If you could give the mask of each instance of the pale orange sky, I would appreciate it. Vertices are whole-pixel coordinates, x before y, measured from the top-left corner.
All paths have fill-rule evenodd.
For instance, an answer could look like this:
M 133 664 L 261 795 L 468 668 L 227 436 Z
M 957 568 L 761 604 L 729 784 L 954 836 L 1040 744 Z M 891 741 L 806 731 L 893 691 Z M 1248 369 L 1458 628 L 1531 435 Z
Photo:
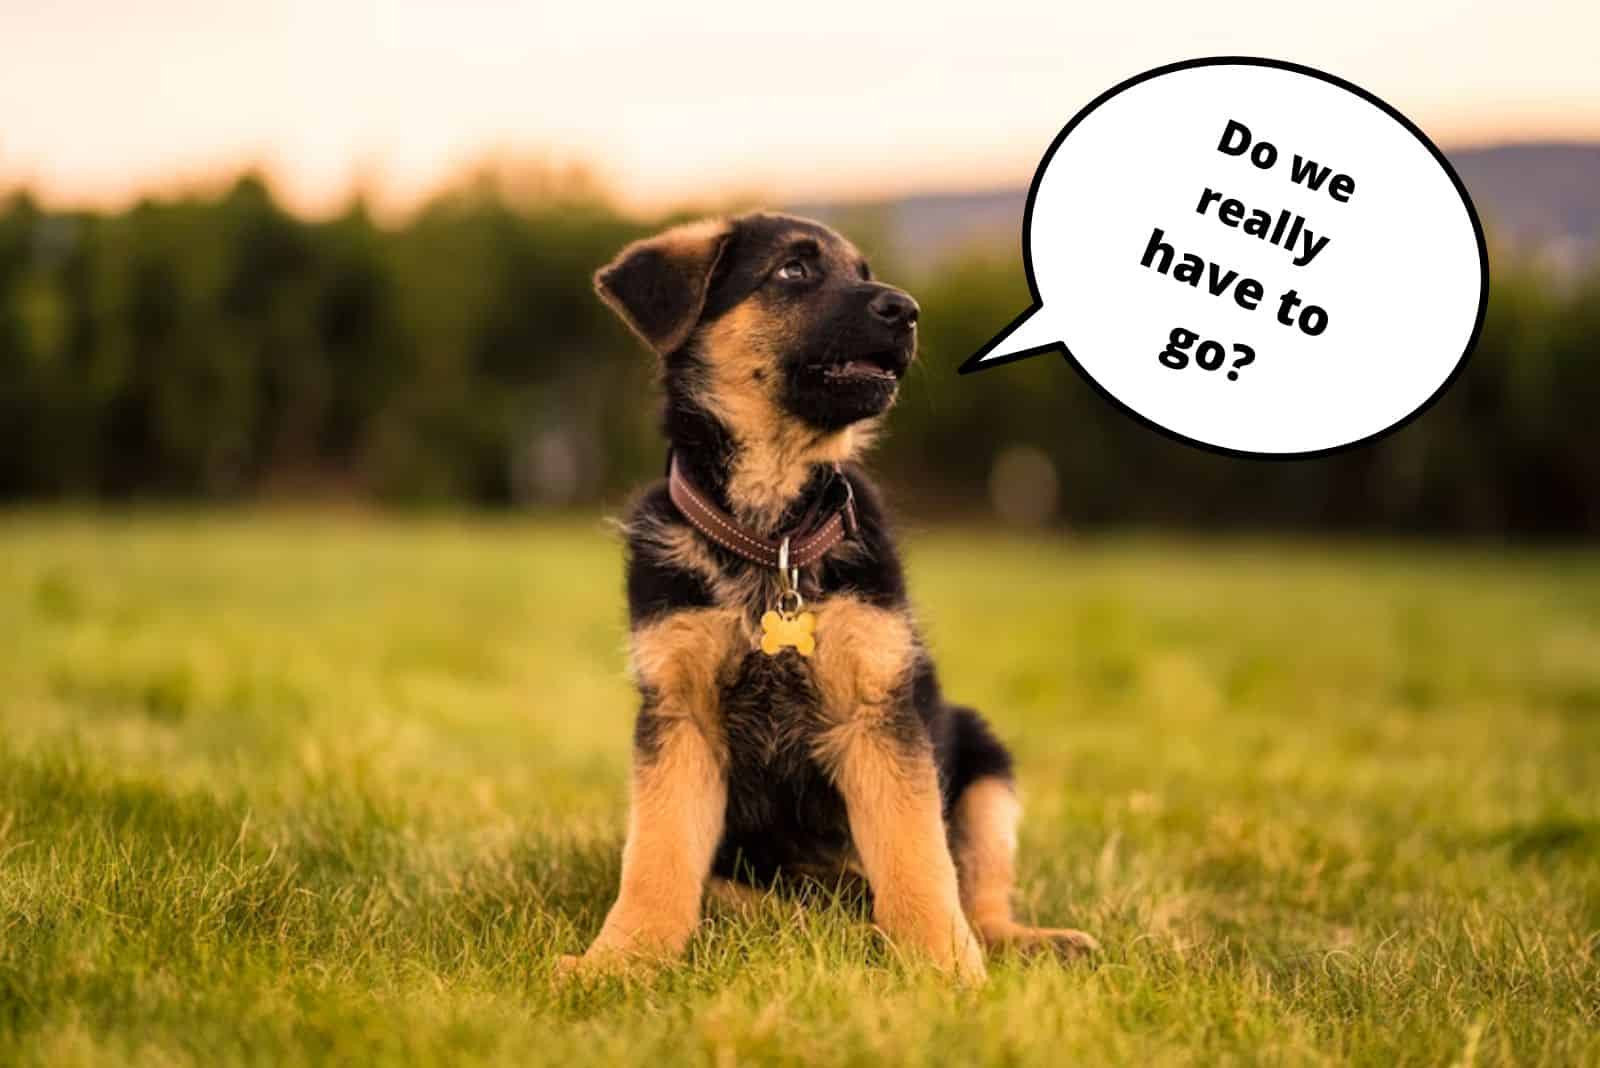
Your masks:
M 0 0 L 0 188 L 27 182 L 57 204 L 116 205 L 142 190 L 167 190 L 260 163 L 293 207 L 312 213 L 333 209 L 359 181 L 389 210 L 402 210 L 470 162 L 491 155 L 587 162 L 633 207 L 746 193 L 777 200 L 987 187 L 1025 181 L 1059 126 L 1094 95 L 1131 74 L 1164 62 L 1206 54 L 1260 54 L 1302 62 L 1348 78 L 1390 101 L 1445 146 L 1538 138 L 1600 138 L 1600 4 L 1590 0 L 1348 0 L 1320 5 L 1264 0 L 1073 4 L 784 3 L 648 4 L 282 0 Z

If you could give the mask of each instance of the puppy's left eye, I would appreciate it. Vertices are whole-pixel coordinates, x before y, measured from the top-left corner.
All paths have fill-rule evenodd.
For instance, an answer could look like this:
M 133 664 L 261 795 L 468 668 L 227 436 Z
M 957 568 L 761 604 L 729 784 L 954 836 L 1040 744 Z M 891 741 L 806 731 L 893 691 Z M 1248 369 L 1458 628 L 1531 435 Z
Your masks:
M 787 262 L 780 266 L 775 273 L 778 278 L 788 281 L 795 281 L 802 280 L 808 277 L 810 272 L 807 266 L 802 260 L 796 259 Z

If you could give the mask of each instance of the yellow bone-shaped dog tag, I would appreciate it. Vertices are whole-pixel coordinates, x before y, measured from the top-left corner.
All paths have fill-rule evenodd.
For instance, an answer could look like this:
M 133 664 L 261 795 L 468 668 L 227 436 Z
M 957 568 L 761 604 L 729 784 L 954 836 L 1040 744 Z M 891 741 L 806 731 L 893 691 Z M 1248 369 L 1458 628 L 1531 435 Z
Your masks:
M 762 637 L 759 648 L 769 656 L 777 655 L 784 646 L 793 646 L 803 657 L 810 657 L 815 650 L 815 616 L 810 612 L 801 612 L 786 618 L 778 612 L 769 610 L 761 617 Z

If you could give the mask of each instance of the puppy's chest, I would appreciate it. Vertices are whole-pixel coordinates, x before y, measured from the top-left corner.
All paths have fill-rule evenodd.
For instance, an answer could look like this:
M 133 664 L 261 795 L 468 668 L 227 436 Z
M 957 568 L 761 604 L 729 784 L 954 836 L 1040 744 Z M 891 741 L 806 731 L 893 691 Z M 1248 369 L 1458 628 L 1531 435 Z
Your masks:
M 824 726 L 815 662 L 788 648 L 772 656 L 756 648 L 745 653 L 719 694 L 719 711 L 731 761 L 737 765 L 759 767 L 778 774 L 807 762 L 815 739 Z
M 828 597 L 821 575 L 812 572 L 802 582 L 807 601 L 775 625 L 783 587 L 771 572 L 758 572 L 739 584 L 725 585 L 720 603 L 741 615 L 746 646 L 729 669 L 719 692 L 718 710 L 732 763 L 737 767 L 757 770 L 762 776 L 785 777 L 810 773 L 816 740 L 827 725 L 821 698 L 821 671 L 840 670 L 841 658 L 818 654 L 828 640 Z
M 790 649 L 772 657 L 757 650 L 745 655 L 720 693 L 719 709 L 729 761 L 727 821 L 728 834 L 780 834 L 794 848 L 823 839 L 837 843 L 847 835 L 843 804 L 832 781 L 815 757 L 817 740 L 825 725 L 813 662 Z

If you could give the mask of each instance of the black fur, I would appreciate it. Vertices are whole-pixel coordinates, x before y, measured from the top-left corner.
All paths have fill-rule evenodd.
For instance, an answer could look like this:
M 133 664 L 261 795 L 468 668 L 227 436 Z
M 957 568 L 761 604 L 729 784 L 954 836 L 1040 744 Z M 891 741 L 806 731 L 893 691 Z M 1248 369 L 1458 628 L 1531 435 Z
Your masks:
M 708 281 L 723 252 L 724 241 L 714 241 L 702 247 L 691 246 L 666 248 L 643 241 L 631 247 L 595 276 L 597 290 L 647 343 L 662 353 L 678 348 L 701 311 L 707 296 Z
M 711 607 L 714 602 L 711 592 L 701 575 L 681 569 L 653 563 L 650 548 L 641 546 L 635 534 L 630 540 L 631 563 L 626 572 L 626 588 L 631 625 L 637 626 L 674 611 L 690 608 Z M 668 494 L 666 484 L 663 480 L 656 483 L 638 499 L 632 510 L 628 526 L 636 532 L 656 525 L 682 522 Z

